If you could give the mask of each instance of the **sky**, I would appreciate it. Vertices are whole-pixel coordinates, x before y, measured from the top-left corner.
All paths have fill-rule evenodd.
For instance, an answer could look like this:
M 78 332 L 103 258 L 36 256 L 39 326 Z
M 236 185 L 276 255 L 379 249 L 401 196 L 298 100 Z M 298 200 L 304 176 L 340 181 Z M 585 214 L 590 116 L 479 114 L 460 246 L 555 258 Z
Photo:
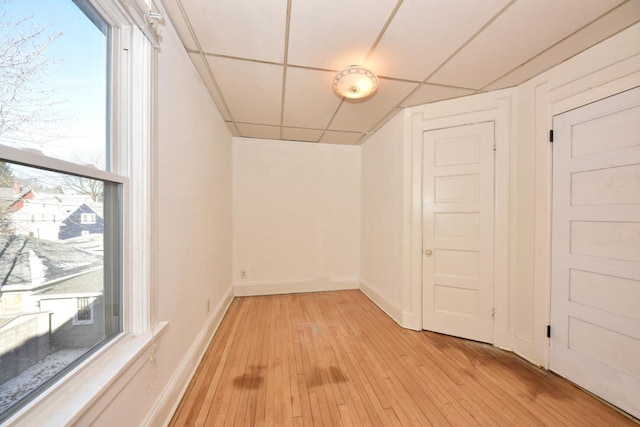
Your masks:
M 45 155 L 84 164 L 91 164 L 102 169 L 104 165 L 106 141 L 107 69 L 107 40 L 105 35 L 95 26 L 71 0 L 11 0 L 0 3 L 0 15 L 2 22 L 15 22 L 26 17 L 32 17 L 22 24 L 24 30 L 35 27 L 45 28 L 45 34 L 49 36 L 60 34 L 44 53 L 53 62 L 47 69 L 41 82 L 33 82 L 51 90 L 51 99 L 56 101 L 51 114 L 57 118 L 56 123 L 46 125 L 48 134 L 54 135 L 50 140 L 36 144 L 19 143 L 23 147 L 41 150 Z M 8 145 L 19 146 L 18 144 L 0 137 L 0 142 Z M 16 31 L 15 27 L 0 26 L 0 31 Z

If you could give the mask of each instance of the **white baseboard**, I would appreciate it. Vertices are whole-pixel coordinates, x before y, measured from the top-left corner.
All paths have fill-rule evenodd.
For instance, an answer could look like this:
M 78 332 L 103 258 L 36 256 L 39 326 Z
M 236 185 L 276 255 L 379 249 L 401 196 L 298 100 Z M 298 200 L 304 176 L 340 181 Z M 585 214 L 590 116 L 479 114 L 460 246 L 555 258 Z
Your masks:
M 230 287 L 221 300 L 213 310 L 207 322 L 196 338 L 178 367 L 159 396 L 142 425 L 147 426 L 167 426 L 169 423 L 182 398 L 212 339 L 233 299 L 233 288 Z
M 379 307 L 397 323 L 404 328 L 403 321 L 403 310 L 378 291 L 365 280 L 366 279 L 360 278 L 360 289 L 367 297 Z
M 411 312 L 403 310 L 402 320 L 401 325 L 404 328 L 419 331 L 423 329 L 422 327 L 421 318 L 419 313 Z
M 247 296 L 270 295 L 296 293 L 314 292 L 340 290 L 358 289 L 358 277 L 337 277 L 333 278 L 325 278 L 299 281 L 265 282 L 238 283 L 234 284 L 234 296 Z

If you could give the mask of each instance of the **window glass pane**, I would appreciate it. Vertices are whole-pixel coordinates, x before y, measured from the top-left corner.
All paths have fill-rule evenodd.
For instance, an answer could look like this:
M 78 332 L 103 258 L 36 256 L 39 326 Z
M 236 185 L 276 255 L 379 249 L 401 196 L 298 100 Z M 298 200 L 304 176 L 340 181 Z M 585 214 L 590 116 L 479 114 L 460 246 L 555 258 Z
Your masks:
M 119 185 L 102 181 L 0 162 L 0 172 L 4 183 L 0 188 L 0 415 L 32 392 L 38 392 L 40 387 L 72 365 L 97 346 L 121 330 L 119 315 L 120 297 L 117 255 L 118 218 L 109 212 L 118 210 L 119 200 L 108 194 L 117 193 Z M 105 238 L 105 231 L 111 235 Z
M 0 144 L 38 150 L 47 156 L 104 169 L 108 158 L 107 144 L 108 80 L 108 46 L 107 27 L 84 1 L 76 1 L 91 18 L 70 0 L 0 0 L 0 106 Z

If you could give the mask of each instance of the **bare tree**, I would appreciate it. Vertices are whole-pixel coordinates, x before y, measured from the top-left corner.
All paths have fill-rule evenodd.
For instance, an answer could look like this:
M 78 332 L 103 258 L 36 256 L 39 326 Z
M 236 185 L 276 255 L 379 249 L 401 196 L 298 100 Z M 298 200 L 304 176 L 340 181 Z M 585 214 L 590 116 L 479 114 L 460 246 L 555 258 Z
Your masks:
M 0 161 L 0 187 L 11 187 L 14 185 L 15 179 L 13 172 L 7 163 L 3 161 Z
M 103 182 L 93 179 L 68 175 L 63 178 L 63 188 L 65 192 L 71 190 L 73 193 L 85 195 L 89 196 L 95 202 L 103 202 Z
M 65 192 L 72 192 L 76 194 L 88 195 L 94 202 L 103 202 L 103 195 L 104 187 L 103 182 L 98 180 L 70 175 L 63 175 L 61 178 L 59 183 Z M 104 153 L 98 153 L 93 155 L 93 157 L 87 153 L 81 152 L 74 157 L 72 161 L 79 164 L 91 165 L 95 166 L 105 164 L 105 157 Z
M 0 143 L 21 147 L 36 147 L 48 141 L 60 139 L 60 135 L 53 129 L 60 128 L 60 122 L 67 119 L 60 114 L 59 104 L 63 102 L 56 98 L 56 91 L 44 84 L 52 66 L 58 61 L 47 55 L 47 50 L 63 33 L 51 34 L 50 26 L 45 27 L 37 24 L 33 15 L 19 18 L 12 17 L 6 10 L 13 0 L 0 0 Z M 103 202 L 103 182 L 96 180 L 68 175 L 55 179 L 62 191 L 86 195 L 96 202 Z M 8 182 L 13 176 L 9 165 L 3 163 L 0 172 L 0 180 L 8 181 L 0 184 L 7 186 L 14 184 Z M 94 165 L 104 164 L 104 159 L 94 159 Z M 92 162 L 78 158 L 76 162 L 82 164 Z M 35 188 L 37 181 L 30 185 Z M 47 180 L 54 178 L 43 178 Z
M 51 138 L 48 131 L 51 125 L 58 123 L 61 118 L 57 116 L 55 106 L 58 102 L 52 89 L 44 86 L 42 82 L 54 60 L 46 55 L 47 49 L 61 34 L 48 34 L 48 28 L 34 24 L 32 16 L 16 19 L 10 19 L 5 8 L 12 0 L 0 0 L 0 81 L 0 138 L 14 145 L 37 142 L 43 142 Z

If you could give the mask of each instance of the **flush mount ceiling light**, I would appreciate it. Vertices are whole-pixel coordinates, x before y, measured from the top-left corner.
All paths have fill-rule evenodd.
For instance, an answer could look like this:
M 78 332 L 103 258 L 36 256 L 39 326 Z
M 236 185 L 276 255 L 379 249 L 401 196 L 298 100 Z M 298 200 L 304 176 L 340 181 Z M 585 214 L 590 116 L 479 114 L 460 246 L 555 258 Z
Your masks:
M 337 73 L 333 81 L 333 90 L 340 96 L 351 99 L 358 99 L 367 97 L 373 94 L 378 89 L 378 79 L 374 73 L 366 68 L 356 65 L 352 65 Z

